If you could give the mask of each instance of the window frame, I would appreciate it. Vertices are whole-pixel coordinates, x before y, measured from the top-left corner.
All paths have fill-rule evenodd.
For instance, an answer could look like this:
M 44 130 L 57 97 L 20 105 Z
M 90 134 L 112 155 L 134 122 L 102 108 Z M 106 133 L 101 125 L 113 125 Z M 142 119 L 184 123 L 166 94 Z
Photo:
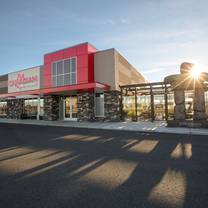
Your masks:
M 100 118 L 104 118 L 105 116 L 105 94 L 104 93 L 95 93 L 94 96 L 94 100 L 95 106 L 94 104 L 95 108 L 94 109 L 95 117 Z M 97 94 L 101 95 L 102 94 L 103 96 L 103 115 L 97 115 L 97 109 L 96 111 L 97 107 L 96 96 Z
M 77 56 L 73 56 L 73 57 L 63 59 L 51 62 L 51 79 L 52 87 L 58 87 L 70 85 L 76 85 L 77 83 Z M 65 60 L 69 60 L 69 64 L 70 68 L 69 72 L 65 73 L 64 66 L 64 61 L 67 61 Z M 58 62 L 62 62 L 62 74 L 58 74 L 57 65 Z M 58 85 L 57 79 L 59 76 L 63 76 L 63 78 L 62 85 Z M 73 58 L 75 61 L 75 72 L 72 72 L 71 67 L 72 69 L 72 62 Z M 69 84 L 65 84 L 65 75 L 69 75 Z M 56 73 L 54 76 L 53 71 L 53 64 L 55 64 L 56 68 Z M 72 76 L 70 75 L 75 74 L 75 81 L 73 84 L 72 80 Z M 55 81 L 55 86 L 54 83 L 54 79 Z

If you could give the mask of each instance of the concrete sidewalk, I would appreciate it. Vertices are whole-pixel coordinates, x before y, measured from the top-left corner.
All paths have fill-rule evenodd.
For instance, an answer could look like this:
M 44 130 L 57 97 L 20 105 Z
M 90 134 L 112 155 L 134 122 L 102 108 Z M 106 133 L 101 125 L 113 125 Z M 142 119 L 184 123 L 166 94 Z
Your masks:
M 68 127 L 77 128 L 84 128 L 97 129 L 116 130 L 135 131 L 142 132 L 146 132 L 153 133 L 151 132 L 162 133 L 182 134 L 203 135 L 208 135 L 208 129 L 186 128 L 166 127 L 166 122 L 162 121 L 148 122 L 127 122 L 129 121 L 121 122 L 87 122 L 65 121 L 53 121 L 23 120 L 8 119 L 4 119 L 0 118 L 0 123 L 5 123 L 24 124 L 31 125 L 52 126 Z

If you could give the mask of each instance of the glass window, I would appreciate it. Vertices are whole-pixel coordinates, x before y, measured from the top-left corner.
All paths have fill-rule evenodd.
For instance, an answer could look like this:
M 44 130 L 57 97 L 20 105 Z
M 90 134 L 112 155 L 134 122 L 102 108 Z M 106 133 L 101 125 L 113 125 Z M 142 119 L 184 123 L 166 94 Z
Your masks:
M 56 63 L 53 63 L 52 68 L 52 75 L 55 76 L 56 76 L 57 72 L 56 71 Z
M 59 75 L 58 77 L 57 75 L 57 86 L 63 86 L 63 78 L 64 76 L 63 75 Z
M 138 120 L 144 121 L 152 119 L 151 118 L 151 100 L 150 95 L 144 93 L 143 95 L 141 92 L 141 94 L 137 96 L 137 112 Z
M 76 74 L 75 73 L 71 73 L 71 84 L 76 84 Z
M 154 96 L 154 106 L 155 116 L 155 120 L 164 120 L 165 118 L 165 103 L 164 94 L 157 94 L 155 95 Z
M 52 86 L 54 87 L 58 86 L 62 86 L 76 84 L 77 80 L 76 79 L 76 58 L 70 58 L 70 59 L 59 61 L 55 63 L 53 63 L 52 68 Z
M 71 60 L 71 72 L 76 72 L 76 60 L 77 59 L 73 58 Z
M 66 60 L 64 62 L 64 72 L 65 74 L 70 73 L 70 59 Z
M 95 116 L 98 117 L 104 117 L 104 94 L 102 93 L 96 93 L 95 98 Z
M 123 115 L 127 120 L 132 119 L 135 117 L 135 97 L 133 96 L 127 95 L 129 96 L 123 96 L 123 110 L 124 114 Z
M 24 103 L 24 108 L 25 106 L 24 110 L 25 114 L 29 117 L 36 116 L 37 114 L 38 104 L 38 100 L 36 99 L 28 99 L 30 100 L 25 100 Z
M 44 114 L 44 99 L 40 99 L 40 114 L 38 114 L 42 117 Z
M 205 109 L 207 117 L 208 119 L 208 91 L 206 91 L 205 94 Z
M 58 63 L 57 61 L 57 75 L 59 75 L 63 74 L 63 61 L 59 61 Z
M 169 120 L 173 120 L 174 118 L 174 111 L 175 105 L 174 98 L 174 94 L 171 92 L 172 93 L 168 94 L 168 118 Z
M 65 74 L 64 77 L 64 85 L 70 85 L 70 74 Z
M 7 114 L 7 102 L 0 102 L 0 116 L 6 116 Z

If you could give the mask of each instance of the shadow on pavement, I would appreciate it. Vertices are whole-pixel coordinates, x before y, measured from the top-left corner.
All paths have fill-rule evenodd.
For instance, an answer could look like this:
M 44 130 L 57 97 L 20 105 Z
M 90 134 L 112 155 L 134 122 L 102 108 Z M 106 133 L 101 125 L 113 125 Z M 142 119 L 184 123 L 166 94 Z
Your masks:
M 116 207 L 120 208 L 127 207 L 187 207 L 208 207 L 208 197 L 207 180 L 208 172 L 207 161 L 208 153 L 207 149 L 208 145 L 208 140 L 202 136 L 191 137 L 188 135 L 148 134 L 131 132 L 79 129 L 75 129 L 59 127 L 46 127 L 25 125 L 5 124 L 1 124 L 0 129 L 0 199 L 1 207 L 83 207 Z

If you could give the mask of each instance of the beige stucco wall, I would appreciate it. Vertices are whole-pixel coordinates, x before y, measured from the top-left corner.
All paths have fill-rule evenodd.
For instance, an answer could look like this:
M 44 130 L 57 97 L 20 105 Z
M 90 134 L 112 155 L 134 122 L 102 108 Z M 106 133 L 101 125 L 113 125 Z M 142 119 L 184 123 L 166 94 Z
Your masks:
M 131 84 L 142 83 L 146 82 L 145 78 L 122 56 L 119 52 L 114 49 L 107 49 L 109 50 L 101 51 L 95 53 L 94 65 L 95 73 L 95 81 L 110 85 L 111 86 L 111 90 L 120 90 L 118 85 L 124 85 Z
M 100 51 L 96 53 L 95 52 L 94 63 L 94 71 L 95 81 L 102 83 L 107 84 L 112 87 L 111 88 L 113 91 L 115 88 L 116 83 L 115 82 L 116 79 L 115 78 L 116 74 L 115 69 L 115 51 L 114 49 L 110 49 L 108 50 Z
M 147 81 L 141 73 L 134 67 L 117 51 L 115 51 L 115 60 L 116 66 L 115 66 L 117 78 L 116 81 L 116 88 L 117 90 L 119 85 L 124 85 L 135 84 L 147 82 Z

